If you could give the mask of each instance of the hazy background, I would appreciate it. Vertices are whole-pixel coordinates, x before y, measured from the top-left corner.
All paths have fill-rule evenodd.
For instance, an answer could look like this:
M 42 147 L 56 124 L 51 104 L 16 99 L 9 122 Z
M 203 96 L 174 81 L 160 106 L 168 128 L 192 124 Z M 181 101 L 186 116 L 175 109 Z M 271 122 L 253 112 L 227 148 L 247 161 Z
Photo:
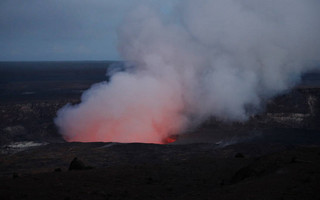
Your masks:
M 117 28 L 128 11 L 142 0 L 44 0 L 0 0 L 0 61 L 60 60 L 120 60 L 117 49 Z M 148 0 L 149 3 L 158 4 L 164 12 L 169 9 L 175 0 L 166 0 L 158 1 Z

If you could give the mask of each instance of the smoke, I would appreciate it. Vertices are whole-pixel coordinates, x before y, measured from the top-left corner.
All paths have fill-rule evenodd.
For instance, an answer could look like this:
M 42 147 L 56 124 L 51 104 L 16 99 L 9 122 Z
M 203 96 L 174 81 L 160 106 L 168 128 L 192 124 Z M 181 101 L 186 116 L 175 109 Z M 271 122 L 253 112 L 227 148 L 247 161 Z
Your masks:
M 58 111 L 58 117 L 54 120 L 64 137 L 70 141 L 103 141 L 161 143 L 166 137 L 182 132 L 188 128 L 197 125 L 212 116 L 227 121 L 242 121 L 258 111 L 265 100 L 289 89 L 298 83 L 301 73 L 313 69 L 312 62 L 319 59 L 320 53 L 320 2 L 316 0 L 211 0 L 178 1 L 172 10 L 166 9 L 157 10 L 154 6 L 140 5 L 129 14 L 118 31 L 119 43 L 119 50 L 124 59 L 135 66 L 129 70 L 114 73 L 110 81 L 96 84 L 83 94 L 80 105 L 67 105 Z

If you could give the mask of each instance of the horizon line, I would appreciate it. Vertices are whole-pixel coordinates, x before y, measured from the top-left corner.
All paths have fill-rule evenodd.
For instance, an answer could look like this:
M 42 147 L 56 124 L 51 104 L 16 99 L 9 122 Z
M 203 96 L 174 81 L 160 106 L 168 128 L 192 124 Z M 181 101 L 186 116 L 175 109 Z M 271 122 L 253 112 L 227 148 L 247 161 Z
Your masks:
M 0 62 L 122 62 L 125 60 L 0 60 Z

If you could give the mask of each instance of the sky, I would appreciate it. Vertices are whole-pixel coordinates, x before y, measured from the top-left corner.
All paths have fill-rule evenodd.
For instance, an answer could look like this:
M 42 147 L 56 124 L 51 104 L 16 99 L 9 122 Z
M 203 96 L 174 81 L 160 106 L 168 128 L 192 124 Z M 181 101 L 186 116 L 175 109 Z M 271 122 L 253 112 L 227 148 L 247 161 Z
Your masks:
M 132 7 L 139 3 L 143 0 L 45 0 L 0 0 L 0 61 L 12 61 L 61 60 L 121 60 L 117 48 L 117 29 L 121 24 L 123 19 Z M 161 6 L 167 7 L 173 0 L 163 0 Z

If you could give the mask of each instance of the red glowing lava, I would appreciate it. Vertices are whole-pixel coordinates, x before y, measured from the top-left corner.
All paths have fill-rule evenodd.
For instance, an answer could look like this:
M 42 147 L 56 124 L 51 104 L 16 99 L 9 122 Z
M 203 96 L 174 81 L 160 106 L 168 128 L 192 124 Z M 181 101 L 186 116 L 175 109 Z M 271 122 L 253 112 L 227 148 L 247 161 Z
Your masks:
M 176 138 L 169 135 L 181 132 L 186 127 L 187 121 L 184 115 L 185 104 L 182 98 L 180 87 L 175 86 L 175 82 L 163 81 L 153 77 L 128 74 L 114 75 L 111 83 L 107 84 L 99 84 L 94 86 L 84 94 L 81 104 L 75 105 L 67 105 L 58 111 L 58 116 L 55 121 L 61 133 L 68 142 L 108 142 L 131 143 L 143 143 L 166 144 L 174 142 Z
M 177 141 L 178 137 L 178 135 L 172 135 L 168 137 L 163 140 L 163 144 L 169 144 L 174 142 Z

